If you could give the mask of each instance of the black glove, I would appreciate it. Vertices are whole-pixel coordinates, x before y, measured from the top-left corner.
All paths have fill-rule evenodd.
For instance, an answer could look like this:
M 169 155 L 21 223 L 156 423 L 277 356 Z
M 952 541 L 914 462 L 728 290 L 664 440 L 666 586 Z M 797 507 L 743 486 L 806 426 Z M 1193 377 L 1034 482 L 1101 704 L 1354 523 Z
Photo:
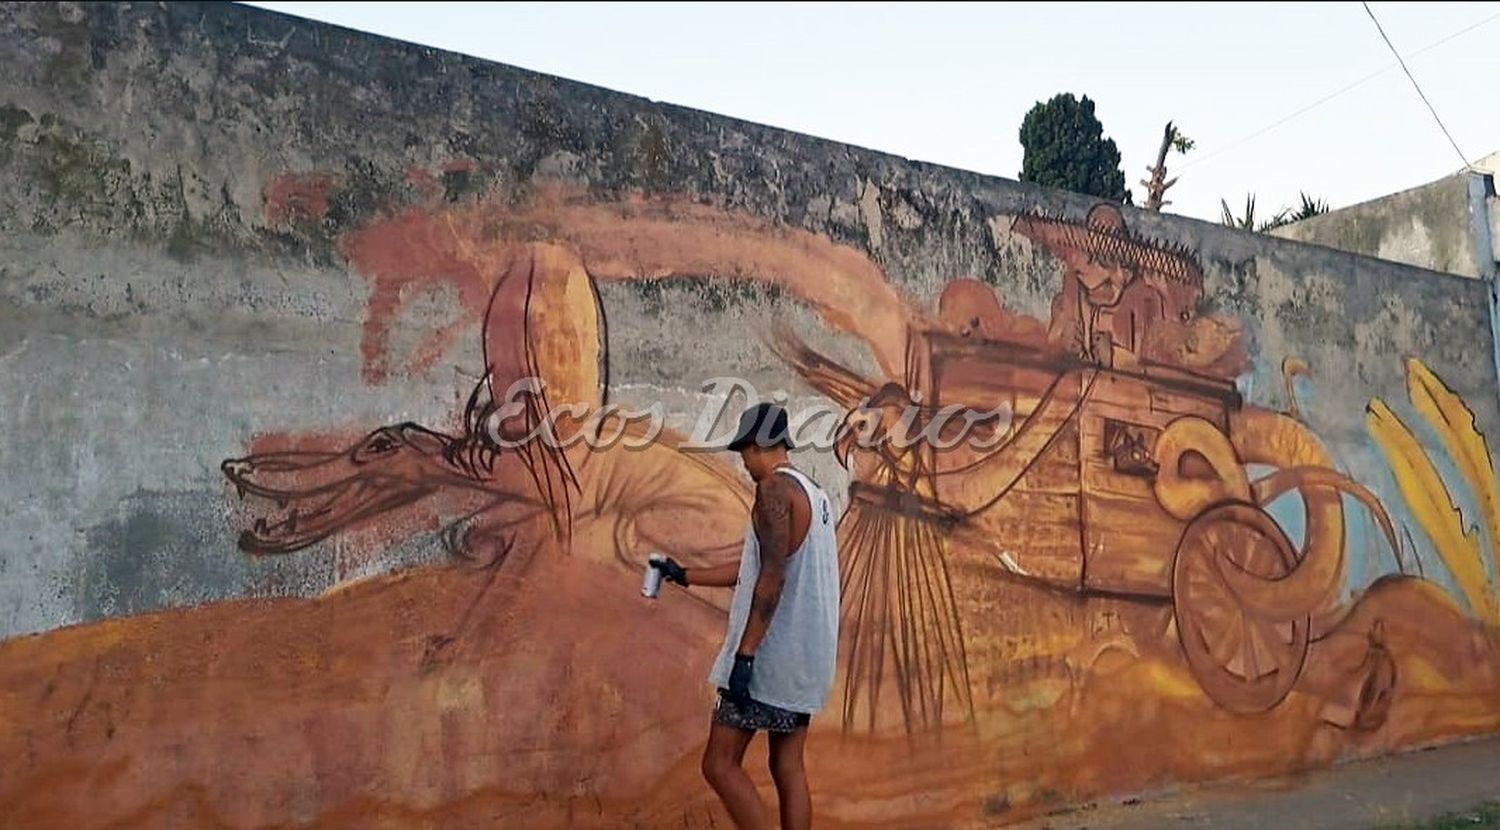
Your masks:
M 676 583 L 684 587 L 688 586 L 688 580 L 686 570 L 671 557 L 660 560 L 651 560 L 650 565 L 662 572 L 663 578 L 667 581 Z
M 736 701 L 745 701 L 750 699 L 749 689 L 753 671 L 754 657 L 736 654 L 729 680 L 729 696 Z

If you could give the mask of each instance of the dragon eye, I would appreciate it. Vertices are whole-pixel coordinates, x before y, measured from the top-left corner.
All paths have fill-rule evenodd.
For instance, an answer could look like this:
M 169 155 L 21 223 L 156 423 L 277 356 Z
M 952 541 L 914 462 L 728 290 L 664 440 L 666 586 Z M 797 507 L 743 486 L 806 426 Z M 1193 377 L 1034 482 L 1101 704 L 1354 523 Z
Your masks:
M 382 431 L 370 436 L 363 444 L 359 446 L 354 455 L 354 461 L 359 464 L 373 457 L 386 455 L 396 450 L 399 443 L 389 435 Z

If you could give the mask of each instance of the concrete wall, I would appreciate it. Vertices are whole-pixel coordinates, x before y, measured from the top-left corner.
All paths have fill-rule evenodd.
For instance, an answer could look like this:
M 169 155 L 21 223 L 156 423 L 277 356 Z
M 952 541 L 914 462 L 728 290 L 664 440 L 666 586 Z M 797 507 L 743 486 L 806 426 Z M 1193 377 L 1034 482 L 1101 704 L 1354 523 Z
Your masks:
M 1273 230 L 1274 235 L 1468 277 L 1491 277 L 1500 256 L 1491 227 L 1500 220 L 1500 203 L 1496 200 L 1492 172 L 1459 173 L 1416 188 L 1334 211 Z
M 794 413 L 818 401 L 850 409 L 886 383 L 894 397 L 1007 409 L 1017 416 L 1000 451 L 795 453 L 834 496 L 844 568 L 845 582 L 841 660 L 827 709 L 816 718 L 807 759 L 819 816 L 849 823 L 976 825 L 1186 781 L 1265 774 L 1500 730 L 1500 600 L 1495 589 L 1496 487 L 1487 439 L 1500 425 L 1485 283 L 1176 217 L 1098 207 L 1089 199 L 901 159 L 243 7 L 205 4 L 3 4 L 0 16 L 0 615 L 0 812 L 33 827 L 134 820 L 150 824 L 693 825 L 725 818 L 696 771 L 711 693 L 702 680 L 723 637 L 725 592 L 697 589 L 647 601 L 636 592 L 646 554 L 664 549 L 692 566 L 733 561 L 753 491 L 734 457 L 676 447 L 712 400 L 704 381 L 731 375 L 787 394 Z M 490 402 L 527 374 L 546 379 L 550 403 L 659 405 L 671 432 L 643 449 L 496 450 Z M 499 422 L 502 436 L 535 424 L 526 413 Z

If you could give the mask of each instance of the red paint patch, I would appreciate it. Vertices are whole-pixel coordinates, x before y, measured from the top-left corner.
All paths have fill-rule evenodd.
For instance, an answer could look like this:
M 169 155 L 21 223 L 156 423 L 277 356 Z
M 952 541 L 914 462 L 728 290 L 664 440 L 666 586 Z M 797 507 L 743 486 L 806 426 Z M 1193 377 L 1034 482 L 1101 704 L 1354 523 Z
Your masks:
M 327 212 L 330 198 L 340 187 L 340 182 L 336 174 L 316 172 L 312 173 L 290 173 L 277 175 L 265 189 L 265 217 L 267 222 L 274 226 L 280 227 L 321 221 Z
M 252 441 L 248 451 L 248 455 L 258 455 L 288 452 L 322 452 L 341 453 L 360 440 L 372 430 L 367 426 L 348 426 L 335 428 L 297 432 L 278 432 L 258 434 Z
M 538 186 L 529 205 L 513 206 L 495 202 L 415 208 L 342 236 L 339 247 L 352 266 L 375 284 L 368 306 L 362 348 L 364 380 L 377 384 L 395 373 L 422 371 L 437 361 L 454 333 L 482 320 L 491 289 L 498 283 L 526 242 L 544 240 L 569 247 L 583 262 L 592 279 L 601 281 L 728 274 L 784 286 L 812 305 L 834 327 L 866 337 L 889 377 L 902 375 L 909 327 L 926 324 L 925 316 L 907 304 L 864 253 L 803 231 L 789 231 L 756 218 L 727 212 L 683 199 L 647 199 L 636 195 L 611 204 L 596 204 L 580 189 L 562 186 Z M 401 360 L 390 354 L 390 334 L 404 305 L 413 299 L 403 289 L 409 283 L 446 281 L 459 288 L 464 317 L 429 334 Z M 471 169 L 471 159 L 448 162 L 447 169 Z
M 483 318 L 492 287 L 505 272 L 511 253 L 509 247 L 483 243 L 475 215 L 413 210 L 341 236 L 338 249 L 357 271 L 374 282 L 361 342 L 364 381 L 372 384 L 382 382 L 397 370 L 415 374 L 431 367 L 450 343 L 455 332 L 470 324 L 477 325 Z M 449 283 L 457 289 L 464 314 L 458 323 L 426 333 L 405 366 L 393 367 L 389 350 L 389 335 L 405 302 L 416 294 L 405 290 L 407 286 L 421 283 Z
M 442 168 L 444 173 L 465 172 L 465 173 L 474 172 L 480 168 L 478 162 L 473 159 L 467 158 L 459 158 L 448 161 Z

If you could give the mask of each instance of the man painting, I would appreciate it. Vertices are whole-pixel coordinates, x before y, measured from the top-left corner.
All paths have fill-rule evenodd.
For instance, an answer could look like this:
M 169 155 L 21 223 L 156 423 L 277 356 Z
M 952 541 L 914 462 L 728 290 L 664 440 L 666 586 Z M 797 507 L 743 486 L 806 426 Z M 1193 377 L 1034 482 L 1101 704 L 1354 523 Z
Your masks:
M 654 562 L 666 579 L 681 585 L 734 587 L 725 642 L 709 676 L 718 691 L 702 772 L 740 829 L 775 827 L 742 763 L 749 744 L 758 730 L 768 733 L 771 771 L 779 799 L 781 827 L 794 830 L 811 826 L 811 800 L 803 760 L 809 721 L 823 706 L 834 679 L 838 632 L 839 574 L 833 517 L 827 495 L 805 474 L 791 466 L 787 453 L 791 447 L 786 410 L 773 404 L 761 404 L 746 410 L 728 449 L 738 452 L 756 485 L 756 496 L 739 563 L 687 570 L 671 559 Z

